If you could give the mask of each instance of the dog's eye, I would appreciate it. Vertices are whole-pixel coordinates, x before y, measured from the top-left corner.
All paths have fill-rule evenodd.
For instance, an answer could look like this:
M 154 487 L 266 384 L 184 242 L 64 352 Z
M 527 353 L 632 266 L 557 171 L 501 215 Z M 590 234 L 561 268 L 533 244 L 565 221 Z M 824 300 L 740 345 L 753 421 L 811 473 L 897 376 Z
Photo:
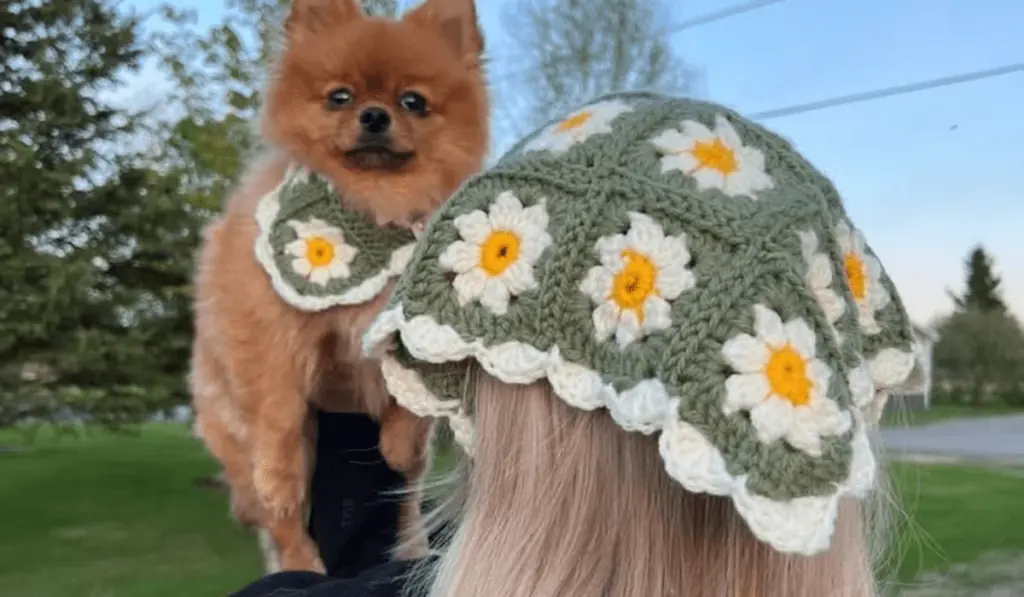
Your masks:
M 353 99 L 353 93 L 347 88 L 342 87 L 331 90 L 328 94 L 326 100 L 326 106 L 330 109 L 335 109 L 343 107 L 350 103 Z
M 413 91 L 406 91 L 399 98 L 399 104 L 405 109 L 421 116 L 426 115 L 428 108 L 428 101 L 420 94 Z

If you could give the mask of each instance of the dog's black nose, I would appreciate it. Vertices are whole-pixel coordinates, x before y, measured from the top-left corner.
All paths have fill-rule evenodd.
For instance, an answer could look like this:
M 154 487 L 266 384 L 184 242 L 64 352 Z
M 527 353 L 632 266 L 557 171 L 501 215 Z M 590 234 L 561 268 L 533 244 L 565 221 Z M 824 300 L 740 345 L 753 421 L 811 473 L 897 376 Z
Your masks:
M 387 132 L 391 122 L 391 118 L 389 113 L 383 109 L 375 107 L 371 107 L 364 110 L 360 115 L 360 122 L 363 128 L 367 133 L 374 134 L 381 134 Z

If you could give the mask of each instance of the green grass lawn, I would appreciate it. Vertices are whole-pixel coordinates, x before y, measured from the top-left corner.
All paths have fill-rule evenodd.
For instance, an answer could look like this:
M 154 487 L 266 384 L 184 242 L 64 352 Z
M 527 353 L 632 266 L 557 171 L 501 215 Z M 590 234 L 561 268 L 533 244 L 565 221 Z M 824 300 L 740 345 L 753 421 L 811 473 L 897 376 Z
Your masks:
M 83 438 L 41 438 L 30 453 L 0 453 L 0 594 L 33 597 L 119 597 L 224 596 L 260 574 L 260 559 L 249 535 L 228 519 L 226 497 L 217 491 L 197 488 L 194 479 L 218 471 L 201 447 L 182 426 L 148 426 L 141 437 L 118 437 L 100 433 Z M 14 436 L 0 436 L 1 445 Z
M 970 562 L 987 552 L 1004 550 L 1024 554 L 1024 519 L 1021 515 L 1024 491 L 1024 469 L 941 465 L 921 465 L 893 463 L 890 471 L 904 514 L 897 514 L 895 525 L 901 538 L 892 553 L 893 565 L 898 567 L 897 580 L 906 581 L 925 571 L 939 570 L 948 564 Z
M 225 495 L 195 486 L 194 481 L 217 470 L 200 445 L 180 426 L 156 425 L 146 427 L 140 437 L 120 437 L 96 432 L 82 438 L 42 438 L 29 451 L 0 453 L 0 594 L 31 597 L 138 597 L 223 596 L 260 574 L 258 552 L 251 537 L 228 519 Z M 1024 471 L 942 466 L 894 465 L 893 474 L 909 517 L 904 520 L 898 577 L 907 581 L 920 571 L 940 568 L 947 562 L 967 562 L 992 549 L 1024 550 L 1024 517 L 1020 516 L 1024 482 Z M 15 436 L 0 433 L 0 444 L 16 442 Z

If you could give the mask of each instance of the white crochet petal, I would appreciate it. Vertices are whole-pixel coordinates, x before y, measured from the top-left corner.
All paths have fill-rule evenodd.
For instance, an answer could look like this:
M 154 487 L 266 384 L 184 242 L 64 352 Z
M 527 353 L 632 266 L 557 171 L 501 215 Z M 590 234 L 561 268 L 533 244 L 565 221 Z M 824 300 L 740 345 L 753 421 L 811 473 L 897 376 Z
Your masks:
M 785 323 L 784 326 L 789 343 L 802 355 L 806 357 L 814 357 L 816 354 L 816 338 L 814 333 L 806 322 L 802 319 L 795 319 Z
M 723 356 L 727 363 L 736 370 L 743 373 L 760 373 L 770 357 L 768 348 L 765 343 L 747 334 L 740 334 L 725 342 L 722 349 Z
M 754 329 L 758 337 L 769 346 L 773 348 L 780 348 L 786 344 L 788 339 L 784 325 L 780 316 L 775 312 L 762 305 L 754 305 L 755 319 Z

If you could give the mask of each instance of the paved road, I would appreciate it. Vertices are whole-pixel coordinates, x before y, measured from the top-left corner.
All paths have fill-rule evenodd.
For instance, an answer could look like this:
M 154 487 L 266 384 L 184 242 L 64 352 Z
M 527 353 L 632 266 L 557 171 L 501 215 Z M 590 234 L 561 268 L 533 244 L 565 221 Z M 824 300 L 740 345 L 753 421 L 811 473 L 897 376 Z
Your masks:
M 883 447 L 893 456 L 908 455 L 924 455 L 945 456 L 967 459 L 1024 461 L 1024 414 L 986 418 L 952 420 L 916 427 L 898 428 L 886 428 L 881 431 Z

